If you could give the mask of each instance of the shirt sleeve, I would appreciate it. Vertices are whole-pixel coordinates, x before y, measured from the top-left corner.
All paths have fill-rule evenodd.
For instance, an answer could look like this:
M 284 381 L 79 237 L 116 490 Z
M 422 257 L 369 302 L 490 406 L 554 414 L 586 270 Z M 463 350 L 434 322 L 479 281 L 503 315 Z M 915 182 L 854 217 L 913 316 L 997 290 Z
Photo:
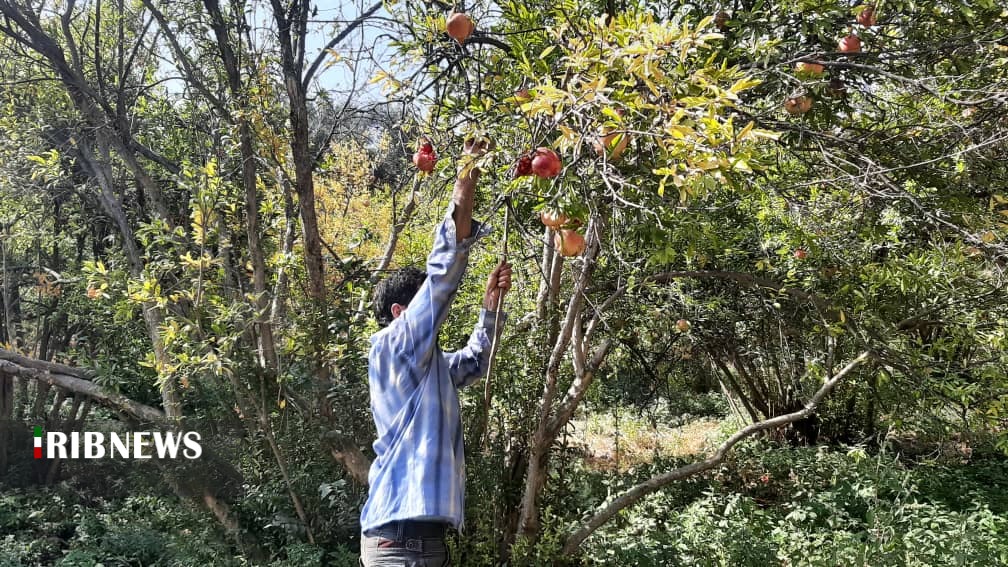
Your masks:
M 483 309 L 478 322 L 465 347 L 455 352 L 446 353 L 445 356 L 451 379 L 458 388 L 466 387 L 485 375 L 488 369 L 492 338 L 497 331 L 496 324 L 496 312 Z M 500 318 L 502 325 L 506 317 L 502 311 Z
M 427 277 L 401 316 L 406 326 L 413 353 L 415 368 L 421 377 L 427 373 L 436 349 L 439 330 L 447 316 L 468 263 L 469 252 L 473 244 L 489 232 L 489 227 L 473 219 L 471 236 L 461 242 L 457 242 L 455 222 L 452 215 L 455 207 L 453 202 L 449 207 L 445 218 L 435 230 L 434 243 L 426 265 Z

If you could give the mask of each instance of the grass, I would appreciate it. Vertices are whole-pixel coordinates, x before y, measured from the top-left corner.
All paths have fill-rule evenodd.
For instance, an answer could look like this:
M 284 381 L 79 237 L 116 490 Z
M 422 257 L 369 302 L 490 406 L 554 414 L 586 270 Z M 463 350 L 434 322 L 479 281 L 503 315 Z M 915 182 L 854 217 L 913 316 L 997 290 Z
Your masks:
M 625 411 L 618 417 L 611 414 L 593 414 L 572 419 L 567 441 L 581 451 L 585 462 L 591 467 L 601 470 L 625 471 L 660 458 L 685 457 L 702 454 L 720 438 L 725 422 L 719 419 L 703 418 L 675 427 L 650 421 Z

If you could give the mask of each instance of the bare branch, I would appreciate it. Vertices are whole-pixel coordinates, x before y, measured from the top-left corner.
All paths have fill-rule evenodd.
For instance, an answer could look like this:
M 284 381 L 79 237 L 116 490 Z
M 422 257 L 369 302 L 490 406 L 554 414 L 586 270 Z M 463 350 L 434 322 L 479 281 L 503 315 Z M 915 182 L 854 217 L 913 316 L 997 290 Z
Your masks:
M 55 386 L 67 391 L 86 396 L 111 409 L 119 411 L 140 422 L 162 425 L 169 423 L 163 411 L 134 401 L 120 394 L 107 391 L 90 380 L 91 373 L 74 367 L 32 359 L 4 349 L 0 349 L 0 373 L 27 379 L 32 379 Z
M 341 42 L 355 29 L 382 7 L 383 2 L 377 2 L 363 12 L 355 20 L 351 22 L 338 34 L 326 44 L 303 76 L 302 83 L 304 89 L 307 89 L 319 67 L 325 59 L 329 51 Z
M 606 338 L 596 350 L 591 359 L 587 362 L 584 372 L 577 375 L 560 403 L 559 408 L 549 426 L 550 433 L 553 438 L 557 437 L 561 429 L 569 422 L 594 379 L 599 368 L 615 343 L 612 338 Z
M 165 16 L 154 4 L 151 0 L 141 0 L 157 21 L 169 43 L 176 58 L 182 67 L 189 82 L 201 94 L 218 110 L 218 114 L 230 123 L 234 122 L 224 102 L 209 89 L 196 72 L 197 67 L 190 59 L 181 46 L 176 35 L 169 25 Z

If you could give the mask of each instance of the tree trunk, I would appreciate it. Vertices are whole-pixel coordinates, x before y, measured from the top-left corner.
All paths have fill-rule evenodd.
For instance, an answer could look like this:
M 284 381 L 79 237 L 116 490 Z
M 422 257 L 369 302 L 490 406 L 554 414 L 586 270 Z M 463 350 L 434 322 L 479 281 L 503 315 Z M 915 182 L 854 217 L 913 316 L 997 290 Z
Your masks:
M 13 376 L 0 371 L 0 475 L 6 472 L 8 461 L 8 441 L 11 431 L 8 426 L 12 421 L 12 416 L 14 404 L 14 398 Z
M 0 327 L 0 339 L 16 348 L 18 347 L 18 324 L 13 311 L 14 295 L 18 293 L 18 284 L 11 284 L 11 276 L 8 269 L 8 262 L 6 240 L 10 238 L 10 226 L 1 227 L 5 233 L 0 240 L 0 306 L 2 306 L 3 323 Z
M 597 219 L 592 217 L 586 230 L 589 239 L 588 248 L 582 256 L 583 264 L 567 307 L 566 314 L 555 342 L 544 374 L 545 382 L 541 397 L 537 424 L 529 450 L 528 464 L 518 523 L 518 534 L 535 541 L 539 534 L 539 499 L 546 480 L 548 459 L 552 444 L 555 439 L 551 425 L 551 418 L 554 408 L 561 362 L 570 347 L 575 325 L 579 324 L 585 303 L 585 293 L 595 268 L 595 260 L 599 251 L 599 243 L 597 235 Z M 563 258 L 557 253 L 556 258 Z
M 100 190 L 100 201 L 105 211 L 119 228 L 123 241 L 123 247 L 133 276 L 138 278 L 143 274 L 144 261 L 136 242 L 134 234 L 122 204 L 113 188 L 111 166 L 109 162 L 107 149 L 103 145 L 99 146 L 99 154 L 105 158 L 100 160 L 88 145 L 87 140 L 78 141 L 79 155 L 98 183 Z M 143 317 L 151 343 L 158 373 L 162 372 L 167 360 L 160 331 L 164 316 L 162 309 L 152 302 L 146 302 L 142 305 Z M 176 420 L 182 418 L 182 410 L 176 383 L 170 379 L 164 381 L 161 391 L 163 405 L 168 418 Z
M 253 132 L 245 113 L 240 110 L 248 104 L 247 93 L 241 83 L 241 71 L 235 51 L 232 47 L 227 26 L 217 0 L 205 0 L 204 4 L 211 17 L 212 25 L 233 100 L 237 102 L 240 111 L 224 117 L 229 122 L 237 122 L 240 144 L 242 183 L 244 189 L 246 232 L 250 260 L 253 268 L 253 288 L 256 313 L 254 321 L 258 345 L 260 364 L 274 373 L 278 372 L 279 364 L 273 334 L 273 327 L 268 317 L 270 303 L 266 282 L 266 267 L 260 233 L 258 178 Z M 244 26 L 244 14 L 234 14 L 241 17 Z
M 310 128 L 308 119 L 306 90 L 301 75 L 303 70 L 308 4 L 305 0 L 296 0 L 288 12 L 279 0 L 272 0 L 273 14 L 277 24 L 281 50 L 281 65 L 288 99 L 291 134 L 290 144 L 294 166 L 294 185 L 299 198 L 298 204 L 301 218 L 304 255 L 309 284 L 308 295 L 318 302 L 324 301 L 325 287 L 321 240 L 318 229 L 313 173 L 315 164 L 309 145 Z

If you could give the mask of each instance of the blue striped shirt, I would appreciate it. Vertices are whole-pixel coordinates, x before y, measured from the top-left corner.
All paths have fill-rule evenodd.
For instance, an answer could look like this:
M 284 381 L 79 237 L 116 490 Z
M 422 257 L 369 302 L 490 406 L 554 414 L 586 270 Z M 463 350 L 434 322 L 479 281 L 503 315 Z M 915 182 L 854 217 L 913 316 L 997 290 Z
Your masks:
M 474 220 L 472 236 L 459 243 L 456 238 L 452 204 L 446 218 L 436 229 L 433 248 L 427 260 L 427 278 L 400 317 L 370 337 L 369 372 L 371 407 L 377 430 L 377 439 L 373 445 L 376 455 L 369 472 L 369 494 L 361 515 L 362 532 L 392 521 L 408 519 L 447 521 L 457 528 L 462 527 L 465 484 L 463 441 L 458 389 L 472 383 L 484 375 L 487 369 L 495 314 L 484 309 L 467 345 L 459 351 L 443 353 L 437 343 L 439 329 L 446 318 L 466 268 L 470 248 L 474 242 L 488 233 L 488 227 Z

